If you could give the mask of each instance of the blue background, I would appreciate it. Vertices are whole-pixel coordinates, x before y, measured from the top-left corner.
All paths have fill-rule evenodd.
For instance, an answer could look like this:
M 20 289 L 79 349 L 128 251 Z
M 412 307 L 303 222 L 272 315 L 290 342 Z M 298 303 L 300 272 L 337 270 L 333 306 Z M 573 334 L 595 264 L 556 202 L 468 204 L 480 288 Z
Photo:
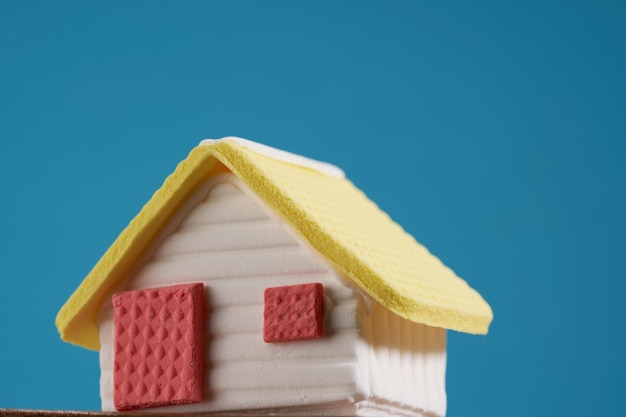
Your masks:
M 97 353 L 60 342 L 54 323 L 56 312 L 110 244 L 182 158 L 203 138 L 237 135 L 339 165 L 360 188 L 487 299 L 496 314 L 488 337 L 449 333 L 448 390 L 450 416 L 621 415 L 626 378 L 624 238 L 626 100 L 626 6 L 618 1 L 430 2 L 413 1 L 241 2 L 44 2 L 4 0 L 0 10 L 0 407 L 63 409 L 99 409 Z

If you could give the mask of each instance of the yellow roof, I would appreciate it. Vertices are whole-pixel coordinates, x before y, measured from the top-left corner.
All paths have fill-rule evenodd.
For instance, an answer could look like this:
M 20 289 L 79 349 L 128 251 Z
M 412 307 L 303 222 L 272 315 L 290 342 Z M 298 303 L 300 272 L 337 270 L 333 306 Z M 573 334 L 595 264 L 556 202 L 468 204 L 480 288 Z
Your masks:
M 191 151 L 115 241 L 57 314 L 56 324 L 63 340 L 92 349 L 99 349 L 97 314 L 102 300 L 108 296 L 177 208 L 196 185 L 225 166 L 242 180 L 306 239 L 330 262 L 364 291 L 391 311 L 414 322 L 470 333 L 486 334 L 493 316 L 490 307 L 477 292 L 393 221 L 348 180 L 338 175 L 329 175 L 299 164 L 295 164 L 254 151 L 241 142 L 222 140 L 202 144 Z

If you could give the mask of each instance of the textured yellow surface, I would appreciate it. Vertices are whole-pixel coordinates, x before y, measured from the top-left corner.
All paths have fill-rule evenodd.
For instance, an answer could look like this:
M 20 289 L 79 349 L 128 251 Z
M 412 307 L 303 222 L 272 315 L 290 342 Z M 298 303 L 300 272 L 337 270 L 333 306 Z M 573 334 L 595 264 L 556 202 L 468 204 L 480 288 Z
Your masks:
M 489 306 L 478 293 L 394 222 L 347 179 L 332 177 L 311 169 L 277 160 L 230 141 L 221 141 L 196 147 L 155 194 L 104 255 L 59 312 L 56 323 L 62 339 L 92 349 L 98 349 L 97 314 L 101 301 L 110 294 L 175 210 L 199 182 L 219 171 L 220 162 L 238 176 L 269 205 L 273 208 L 333 265 L 373 298 L 398 315 L 415 322 L 469 333 L 486 334 L 493 316 Z

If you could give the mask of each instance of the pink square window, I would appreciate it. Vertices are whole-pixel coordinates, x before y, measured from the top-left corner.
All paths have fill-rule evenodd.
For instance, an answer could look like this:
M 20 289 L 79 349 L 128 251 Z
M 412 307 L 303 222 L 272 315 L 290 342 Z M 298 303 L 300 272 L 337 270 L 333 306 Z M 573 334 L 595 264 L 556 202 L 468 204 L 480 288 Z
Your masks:
M 114 404 L 117 411 L 122 411 L 168 405 L 198 402 L 202 399 L 203 380 L 204 286 L 199 283 L 123 292 L 113 295 L 114 319 Z
M 323 291 L 323 285 L 319 283 L 313 283 L 271 288 L 267 288 L 264 293 L 264 319 L 263 336 L 266 343 L 294 341 L 321 338 L 323 334 L 323 318 L 324 314 Z

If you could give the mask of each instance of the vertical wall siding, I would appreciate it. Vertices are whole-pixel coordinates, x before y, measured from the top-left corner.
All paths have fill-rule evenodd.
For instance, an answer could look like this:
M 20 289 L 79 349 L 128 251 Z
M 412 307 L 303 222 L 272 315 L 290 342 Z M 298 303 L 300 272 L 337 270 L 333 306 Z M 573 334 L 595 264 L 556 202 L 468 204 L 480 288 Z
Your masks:
M 446 330 L 422 325 L 405 320 L 376 303 L 370 315 L 359 314 L 359 322 L 362 329 L 363 338 L 359 343 L 358 353 L 359 361 L 359 370 L 368 376 L 360 381 L 370 381 L 359 387 L 366 397 L 372 396 L 373 400 L 366 401 L 359 406 L 364 414 L 389 413 L 393 410 L 400 415 L 411 415 L 410 411 L 396 408 L 394 403 L 407 404 L 417 415 L 444 416 L 446 411 L 445 373 L 446 369 Z
M 229 175 L 217 183 L 206 184 L 189 201 L 183 212 L 166 230 L 162 239 L 152 250 L 143 266 L 128 279 L 128 289 L 142 289 L 188 282 L 204 282 L 206 289 L 207 304 L 205 375 L 205 403 L 184 406 L 187 411 L 257 407 L 296 406 L 336 401 L 350 396 L 355 391 L 356 343 L 358 336 L 355 315 L 357 301 L 352 290 L 340 283 L 335 274 L 310 248 L 300 243 L 294 233 L 266 211 L 255 198 L 242 191 L 243 185 Z M 277 344 L 265 344 L 262 338 L 263 314 L 263 292 L 266 287 L 297 284 L 321 281 L 325 288 L 327 311 L 324 339 Z M 112 398 L 113 330 L 110 307 L 102 311 L 101 338 L 101 396 L 104 410 L 113 410 Z

